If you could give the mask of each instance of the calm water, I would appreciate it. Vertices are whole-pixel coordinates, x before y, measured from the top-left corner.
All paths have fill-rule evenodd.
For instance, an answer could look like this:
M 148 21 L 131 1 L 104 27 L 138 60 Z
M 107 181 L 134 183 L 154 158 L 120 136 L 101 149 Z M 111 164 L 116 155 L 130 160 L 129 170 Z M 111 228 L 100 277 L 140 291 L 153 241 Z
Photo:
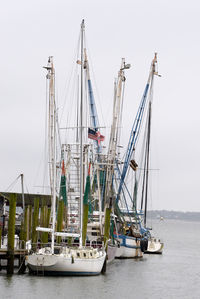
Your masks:
M 37 277 L 26 274 L 21 276 L 17 275 L 8 278 L 5 274 L 0 274 L 0 298 L 27 299 L 38 298 L 58 299 L 65 298 L 134 298 L 141 299 L 152 298 L 156 299 L 171 298 L 169 299 L 177 298 L 200 299 L 200 259 L 199 255 L 200 249 L 200 240 L 199 236 L 200 228 L 200 222 L 196 223 L 189 222 L 165 220 L 161 222 L 157 221 L 153 222 L 154 229 L 158 236 L 164 240 L 165 245 L 163 255 L 145 255 L 142 260 L 115 260 L 112 264 L 108 266 L 106 274 L 93 277 Z

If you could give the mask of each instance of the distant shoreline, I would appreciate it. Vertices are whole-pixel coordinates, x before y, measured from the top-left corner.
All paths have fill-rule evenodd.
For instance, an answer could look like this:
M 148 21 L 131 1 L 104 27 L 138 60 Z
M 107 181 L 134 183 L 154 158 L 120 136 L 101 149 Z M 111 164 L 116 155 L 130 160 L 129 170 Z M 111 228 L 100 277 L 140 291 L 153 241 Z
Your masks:
M 181 220 L 196 221 L 200 221 L 200 212 L 184 212 L 178 211 L 160 210 L 152 210 L 147 212 L 147 218 L 156 219 L 168 219 Z

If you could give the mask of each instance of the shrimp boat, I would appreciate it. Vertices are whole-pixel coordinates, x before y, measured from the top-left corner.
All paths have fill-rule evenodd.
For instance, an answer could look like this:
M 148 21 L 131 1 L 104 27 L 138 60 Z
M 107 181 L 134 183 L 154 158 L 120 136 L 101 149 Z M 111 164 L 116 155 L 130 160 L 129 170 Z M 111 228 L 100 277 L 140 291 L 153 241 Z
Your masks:
M 84 181 L 83 170 L 84 166 L 83 159 L 83 153 L 84 149 L 83 144 L 83 82 L 83 69 L 84 65 L 83 56 L 83 43 L 81 43 L 81 59 L 80 63 L 81 67 L 81 73 L 80 112 L 79 143 L 76 143 L 76 156 L 78 162 L 78 170 L 79 194 L 75 196 L 76 201 L 79 201 L 80 211 L 79 215 L 75 216 L 80 216 L 79 227 L 78 231 L 68 232 L 63 231 L 57 232 L 56 229 L 56 123 L 57 115 L 55 101 L 55 74 L 53 62 L 53 58 L 49 56 L 48 64 L 46 68 L 47 72 L 47 80 L 49 80 L 49 137 L 50 135 L 49 142 L 50 177 L 52 202 L 52 228 L 38 227 L 37 231 L 50 233 L 51 237 L 51 246 L 38 249 L 37 251 L 27 256 L 27 265 L 30 271 L 35 274 L 54 275 L 96 275 L 100 274 L 106 262 L 106 253 L 104 247 L 99 248 L 95 248 L 91 246 L 85 246 L 83 239 L 83 189 Z M 76 244 L 70 245 L 69 242 L 61 245 L 54 242 L 57 237 L 64 239 L 76 240 Z M 84 19 L 81 25 L 81 40 L 83 40 L 84 30 Z
M 105 246 L 107 255 L 106 256 L 107 264 L 114 260 L 116 251 L 119 244 L 115 238 L 108 235 L 105 239 L 104 235 L 105 229 L 105 212 L 103 211 L 104 207 L 104 190 L 106 166 L 107 161 L 102 144 L 105 137 L 100 133 L 101 129 L 95 99 L 90 74 L 89 61 L 87 54 L 86 47 L 84 47 L 84 65 L 85 89 L 87 96 L 89 109 L 88 134 L 88 141 L 91 140 L 90 144 L 85 144 L 84 160 L 88 165 L 84 172 L 88 171 L 87 182 L 87 187 L 84 191 L 88 190 L 89 194 L 86 191 L 84 195 L 83 208 L 84 219 L 83 222 L 83 243 L 90 244 L 97 249 Z M 89 162 L 87 157 L 89 152 L 92 152 L 92 158 L 90 154 Z M 83 43 L 85 46 L 86 42 L 84 37 Z M 114 215 L 110 216 L 113 220 Z
M 128 186 L 125 180 L 130 169 L 131 169 L 136 173 L 138 165 L 135 161 L 135 151 L 138 137 L 140 133 L 143 118 L 145 109 L 146 103 L 147 102 L 151 103 L 150 99 L 152 94 L 152 87 L 154 75 L 156 75 L 155 66 L 157 62 L 157 57 L 156 54 L 151 64 L 150 71 L 147 82 L 139 107 L 131 132 L 125 156 L 123 163 L 117 162 L 117 170 L 119 179 L 118 190 L 116 198 L 116 203 L 118 206 L 118 216 L 119 222 L 118 235 L 121 245 L 117 253 L 116 257 L 125 258 L 142 257 L 148 246 L 148 242 L 147 235 L 150 235 L 149 231 L 143 225 L 137 211 L 137 183 L 135 178 L 135 186 L 134 191 L 132 196 Z M 130 203 L 128 206 L 128 201 L 132 203 L 132 208 L 130 208 Z M 121 168 L 121 164 L 123 167 Z M 125 208 L 125 212 L 123 211 Z M 147 182 L 148 185 L 148 179 Z
M 150 162 L 150 152 L 151 130 L 152 107 L 153 97 L 153 89 L 154 77 L 155 75 L 160 76 L 156 70 L 157 60 L 157 54 L 156 52 L 153 60 L 151 68 L 150 78 L 151 78 L 150 82 L 148 102 L 146 114 L 146 124 L 144 130 L 143 144 L 141 152 L 141 161 L 140 163 L 141 167 L 139 173 L 139 179 L 137 182 L 137 178 L 135 175 L 135 188 L 138 189 L 138 182 L 141 178 L 140 191 L 141 195 L 140 208 L 140 215 L 142 216 L 140 224 L 141 228 L 140 230 L 144 236 L 143 239 L 143 244 L 146 240 L 146 243 L 143 249 L 144 253 L 161 254 L 163 249 L 164 244 L 160 240 L 159 238 L 155 238 L 152 234 L 147 226 L 147 206 L 149 198 L 149 182 L 150 166 L 149 168 Z M 134 193 L 137 194 L 138 190 Z
M 124 225 L 123 221 L 121 221 L 119 213 L 120 208 L 119 207 L 117 201 L 116 191 L 118 187 L 120 174 L 117 172 L 118 166 L 118 162 L 120 165 L 119 156 L 120 140 L 122 115 L 123 105 L 123 100 L 126 76 L 125 78 L 125 71 L 130 68 L 130 64 L 126 63 L 124 58 L 122 58 L 120 69 L 118 73 L 118 77 L 116 81 L 115 80 L 114 91 L 113 116 L 111 127 L 110 140 L 108 149 L 107 160 L 106 173 L 105 196 L 105 229 L 107 226 L 107 233 L 108 235 L 109 222 L 106 223 L 110 212 L 110 215 L 116 214 L 113 220 L 114 224 L 114 230 L 113 235 L 117 242 L 116 250 L 115 255 L 116 258 L 126 258 L 141 257 L 142 253 L 140 249 L 140 240 L 131 235 L 124 234 Z

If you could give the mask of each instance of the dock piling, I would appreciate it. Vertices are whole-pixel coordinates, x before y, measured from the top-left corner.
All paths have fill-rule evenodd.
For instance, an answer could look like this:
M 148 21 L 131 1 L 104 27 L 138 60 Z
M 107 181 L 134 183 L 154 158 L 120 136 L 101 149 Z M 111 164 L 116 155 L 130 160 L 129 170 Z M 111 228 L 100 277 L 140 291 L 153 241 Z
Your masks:
M 7 248 L 8 252 L 7 269 L 7 274 L 13 274 L 14 270 L 14 246 L 15 228 L 15 223 L 16 205 L 16 194 L 11 194 L 9 200 L 9 212 L 8 231 L 8 241 Z

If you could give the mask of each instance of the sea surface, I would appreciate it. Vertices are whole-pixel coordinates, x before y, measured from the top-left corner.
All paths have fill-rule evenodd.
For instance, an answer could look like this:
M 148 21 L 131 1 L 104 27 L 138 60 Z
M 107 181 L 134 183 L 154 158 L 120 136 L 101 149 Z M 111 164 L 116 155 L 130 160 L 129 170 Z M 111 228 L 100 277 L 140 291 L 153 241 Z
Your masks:
M 96 299 L 101 298 L 121 298 L 154 299 L 175 298 L 200 299 L 200 222 L 187 222 L 175 220 L 155 220 L 152 224 L 155 234 L 164 241 L 164 249 L 162 255 L 144 255 L 143 259 L 137 260 L 116 260 L 108 266 L 106 274 L 93 277 L 38 277 L 29 275 L 29 274 L 8 276 L 4 273 L 0 271 L 0 299 L 10 298 L 17 299 L 33 299 L 46 298 L 51 299 L 72 298 L 92 298 Z

